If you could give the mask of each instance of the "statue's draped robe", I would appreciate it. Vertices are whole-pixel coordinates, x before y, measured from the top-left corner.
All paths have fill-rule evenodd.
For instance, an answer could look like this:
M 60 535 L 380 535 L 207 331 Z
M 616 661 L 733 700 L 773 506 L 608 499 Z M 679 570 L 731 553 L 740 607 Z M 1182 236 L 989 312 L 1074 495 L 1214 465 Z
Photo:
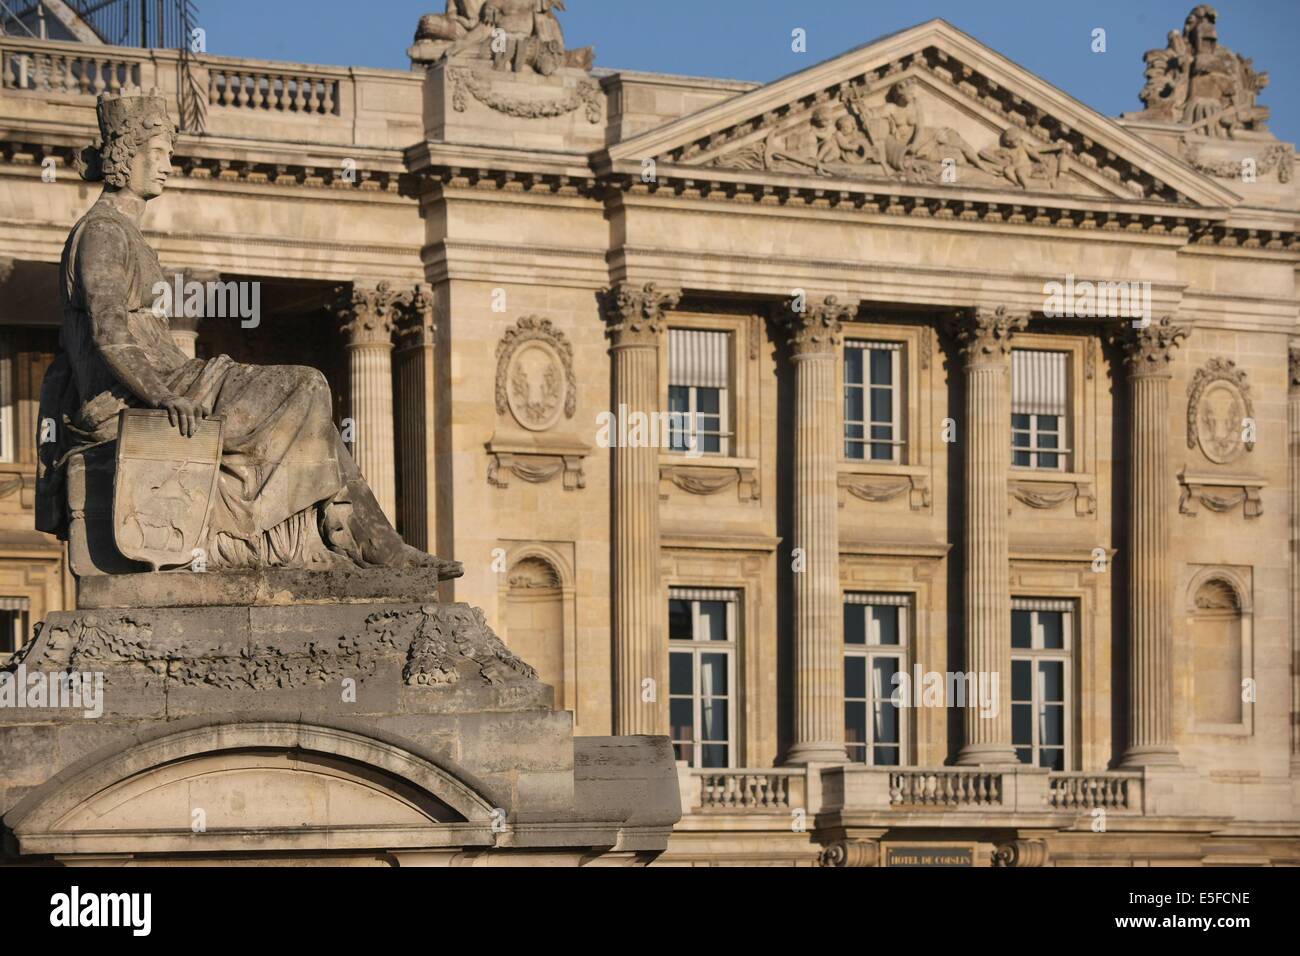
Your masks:
M 208 529 L 208 567 L 327 566 L 335 560 L 319 534 L 320 505 L 337 497 L 345 486 L 341 443 L 332 420 L 330 390 L 321 372 L 306 367 L 241 365 L 224 355 L 209 359 L 188 358 L 171 339 L 166 316 L 154 313 L 156 283 L 171 285 L 137 225 L 101 198 L 72 230 L 62 256 L 60 278 L 64 315 L 60 341 L 65 353 L 51 370 L 42 391 L 42 419 L 58 422 L 56 448 L 42 451 L 61 464 L 68 452 L 115 439 L 121 409 L 149 405 L 118 379 L 106 361 L 100 345 L 108 341 L 137 345 L 155 374 L 173 394 L 209 403 L 224 422 L 222 465 Z M 63 533 L 66 515 L 51 507 L 51 484 L 62 490 L 61 475 L 42 473 L 46 500 L 44 530 Z

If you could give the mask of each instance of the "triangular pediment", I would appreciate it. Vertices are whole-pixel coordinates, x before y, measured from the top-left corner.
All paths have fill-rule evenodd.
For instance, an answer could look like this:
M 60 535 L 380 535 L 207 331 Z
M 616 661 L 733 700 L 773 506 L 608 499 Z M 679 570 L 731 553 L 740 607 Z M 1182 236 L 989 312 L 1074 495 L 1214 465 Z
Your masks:
M 835 183 L 953 186 L 999 194 L 1070 197 L 1111 202 L 1160 202 L 1212 208 L 1231 207 L 1240 199 L 1230 190 L 1023 69 L 940 19 L 890 36 L 611 147 L 608 154 L 612 169 L 633 171 L 652 158 L 661 174 L 705 170 L 714 178 L 793 177 Z

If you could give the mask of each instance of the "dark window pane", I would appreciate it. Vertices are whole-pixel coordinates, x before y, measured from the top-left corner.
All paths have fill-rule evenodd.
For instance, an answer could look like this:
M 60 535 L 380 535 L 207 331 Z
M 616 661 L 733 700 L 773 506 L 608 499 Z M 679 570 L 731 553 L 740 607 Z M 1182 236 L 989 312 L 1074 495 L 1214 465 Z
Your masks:
M 863 424 L 850 424 L 846 426 L 846 438 L 853 439 L 863 439 L 865 436 L 865 430 Z
M 846 383 L 862 383 L 863 361 L 863 350 L 859 348 L 846 348 L 845 353 L 845 368 L 844 377 Z
M 722 452 L 722 438 L 718 435 L 701 435 L 697 437 L 697 450 L 703 453 L 716 454 Z
M 1020 448 L 1026 448 L 1030 447 L 1030 433 L 1021 431 L 1013 431 L 1012 435 L 1013 439 L 1013 447 Z
M 871 421 L 876 422 L 892 422 L 893 416 L 893 398 L 892 393 L 889 389 L 873 388 L 871 392 Z
M 1030 427 L 1030 416 L 1026 414 L 1012 414 L 1012 425 L 1013 429 L 1019 429 L 1027 431 Z
M 1032 750 L 1029 748 L 1017 748 L 1016 753 L 1018 761 L 1024 764 L 1032 764 Z
M 679 743 L 674 746 L 677 760 L 686 761 L 689 766 L 694 766 L 693 759 L 693 748 L 690 744 L 684 743 Z
M 874 764 L 877 766 L 900 766 L 900 748 L 896 747 L 888 747 L 876 746 L 874 749 Z
M 900 608 L 896 606 L 879 605 L 871 607 L 874 617 L 878 633 L 878 644 L 896 646 L 900 643 L 899 615 Z
M 887 385 L 892 384 L 892 352 L 876 349 L 871 351 L 871 379 L 873 385 Z
M 874 461 L 892 461 L 894 458 L 894 446 L 884 443 L 871 445 L 871 459 Z
M 1030 453 L 1026 452 L 1015 452 L 1013 455 L 1013 465 L 1019 467 L 1030 467 L 1032 463 L 1032 457 Z
M 1028 704 L 1013 704 L 1012 708 L 1013 742 L 1017 746 L 1032 744 L 1032 706 Z
M 861 421 L 863 417 L 864 400 L 863 395 L 863 390 L 859 388 L 847 388 L 845 395 L 845 419 L 852 422 Z
M 719 653 L 705 653 L 700 655 L 700 692 L 702 696 L 717 695 L 726 695 L 728 691 L 728 680 L 727 667 L 728 655 Z
M 1012 700 L 1020 702 L 1028 702 L 1032 700 L 1032 663 L 1027 660 L 1012 660 Z
M 899 730 L 898 709 L 892 704 L 886 703 L 875 709 L 875 720 L 874 725 L 875 737 L 877 741 L 888 743 L 899 743 Z
M 669 386 L 669 412 L 689 413 L 689 388 L 684 386 Z
M 1039 455 L 1037 467 L 1044 469 L 1059 469 L 1060 465 L 1060 456 L 1053 454 L 1048 454 L 1044 453 Z
M 1064 744 L 1064 705 L 1058 704 L 1049 704 L 1044 709 L 1040 730 L 1040 744 L 1055 746 L 1060 746 Z
M 1037 421 L 1038 429 L 1041 431 L 1055 432 L 1059 430 L 1059 416 L 1037 415 Z
M 671 732 L 673 739 L 681 741 L 690 741 L 694 739 L 693 724 L 693 702 L 689 699 L 671 699 L 670 704 L 670 714 Z
M 854 655 L 845 657 L 845 699 L 866 699 L 866 658 Z
M 669 606 L 670 640 L 693 640 L 690 601 L 676 599 L 670 599 Z
M 728 747 L 724 744 L 710 744 L 702 747 L 702 768 L 724 768 L 728 766 Z
M 847 749 L 850 761 L 856 763 L 866 763 L 866 759 L 867 751 L 865 746 L 860 745 L 850 744 Z
M 866 609 L 865 605 L 844 604 L 844 639 L 846 644 L 861 645 L 866 644 L 866 630 L 865 621 Z
M 1055 449 L 1059 447 L 1059 436 L 1054 433 L 1046 433 L 1040 432 L 1038 438 L 1038 447 L 1041 449 Z
M 854 442 L 846 442 L 844 455 L 846 459 L 861 460 L 865 458 L 865 452 L 866 446 L 860 443 Z
M 846 741 L 850 743 L 862 743 L 866 741 L 866 709 L 863 704 L 851 703 L 845 706 Z
M 1059 703 L 1064 701 L 1064 663 L 1060 661 L 1044 661 L 1039 664 L 1042 676 L 1043 698 L 1045 702 Z
M 693 694 L 693 654 L 683 653 L 670 653 L 670 694 L 689 696 Z
M 700 632 L 697 639 L 723 641 L 727 639 L 726 619 L 727 603 L 722 601 L 701 601 L 699 605 Z
M 729 721 L 728 702 L 724 699 L 715 698 L 703 700 L 700 709 L 701 717 L 700 740 L 705 741 L 718 742 L 727 740 L 729 732 Z
M 702 388 L 697 388 L 697 411 L 706 414 L 717 415 L 720 411 L 720 390 L 715 388 Z
M 1022 610 L 1012 610 L 1012 648 L 1032 648 L 1032 626 L 1031 617 L 1033 612 Z
M 1039 612 L 1039 622 L 1043 632 L 1043 647 L 1050 649 L 1064 649 L 1064 614 L 1060 612 Z
M 1041 749 L 1040 753 L 1039 766 L 1054 771 L 1064 771 L 1064 751 L 1061 749 Z

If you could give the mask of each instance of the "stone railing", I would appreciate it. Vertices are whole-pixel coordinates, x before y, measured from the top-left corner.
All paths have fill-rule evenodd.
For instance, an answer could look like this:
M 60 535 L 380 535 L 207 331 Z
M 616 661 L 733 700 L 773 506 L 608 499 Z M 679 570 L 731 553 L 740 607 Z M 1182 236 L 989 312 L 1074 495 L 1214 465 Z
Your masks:
M 183 60 L 179 51 L 142 49 L 0 36 L 0 119 L 29 116 L 29 106 L 16 101 L 38 97 L 56 106 L 48 117 L 54 122 L 93 128 L 95 96 L 128 88 L 155 89 L 165 98 L 183 133 L 256 141 L 401 150 L 423 139 L 422 76 L 409 71 L 307 65 L 199 54 Z
M 208 102 L 211 107 L 254 110 L 305 115 L 340 116 L 340 78 L 330 75 L 237 69 L 212 64 L 208 68 Z
M 890 805 L 897 807 L 939 807 L 952 808 L 975 807 L 983 808 L 1000 806 L 1003 801 L 1003 775 L 999 772 L 971 769 L 946 768 L 937 770 L 915 769 L 902 769 L 889 772 L 889 789 Z
M 801 768 L 779 768 L 751 769 L 740 768 L 721 770 L 684 770 L 682 778 L 683 792 L 683 807 L 687 812 L 712 811 L 751 812 L 755 813 L 770 812 L 786 813 L 805 806 L 806 772 Z
M 7 90 L 95 96 L 103 92 L 116 92 L 125 87 L 137 87 L 148 79 L 142 75 L 142 51 L 128 50 L 107 46 L 89 46 L 85 44 L 57 44 L 23 41 L 17 38 L 0 37 L 0 86 Z
M 1092 773 L 1072 772 L 1050 774 L 1047 803 L 1051 809 L 1068 811 L 1097 809 L 1141 811 L 1142 803 L 1141 791 L 1142 779 L 1141 773 L 1106 772 Z

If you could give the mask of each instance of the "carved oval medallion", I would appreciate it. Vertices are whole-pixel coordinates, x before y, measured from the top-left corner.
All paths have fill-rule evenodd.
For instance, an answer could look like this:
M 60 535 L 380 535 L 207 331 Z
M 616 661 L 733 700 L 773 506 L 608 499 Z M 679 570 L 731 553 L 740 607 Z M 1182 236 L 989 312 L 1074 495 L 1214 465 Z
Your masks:
M 563 412 L 566 381 L 564 365 L 556 349 L 547 341 L 533 340 L 521 345 L 512 355 L 506 371 L 507 385 L 507 399 L 511 413 L 522 427 L 532 431 L 542 431 L 553 427 Z
M 1240 455 L 1243 447 L 1243 423 L 1247 416 L 1242 395 L 1234 385 L 1221 379 L 1208 386 L 1201 397 L 1198 412 L 1198 443 L 1204 455 L 1213 462 L 1222 464 L 1230 462 Z

